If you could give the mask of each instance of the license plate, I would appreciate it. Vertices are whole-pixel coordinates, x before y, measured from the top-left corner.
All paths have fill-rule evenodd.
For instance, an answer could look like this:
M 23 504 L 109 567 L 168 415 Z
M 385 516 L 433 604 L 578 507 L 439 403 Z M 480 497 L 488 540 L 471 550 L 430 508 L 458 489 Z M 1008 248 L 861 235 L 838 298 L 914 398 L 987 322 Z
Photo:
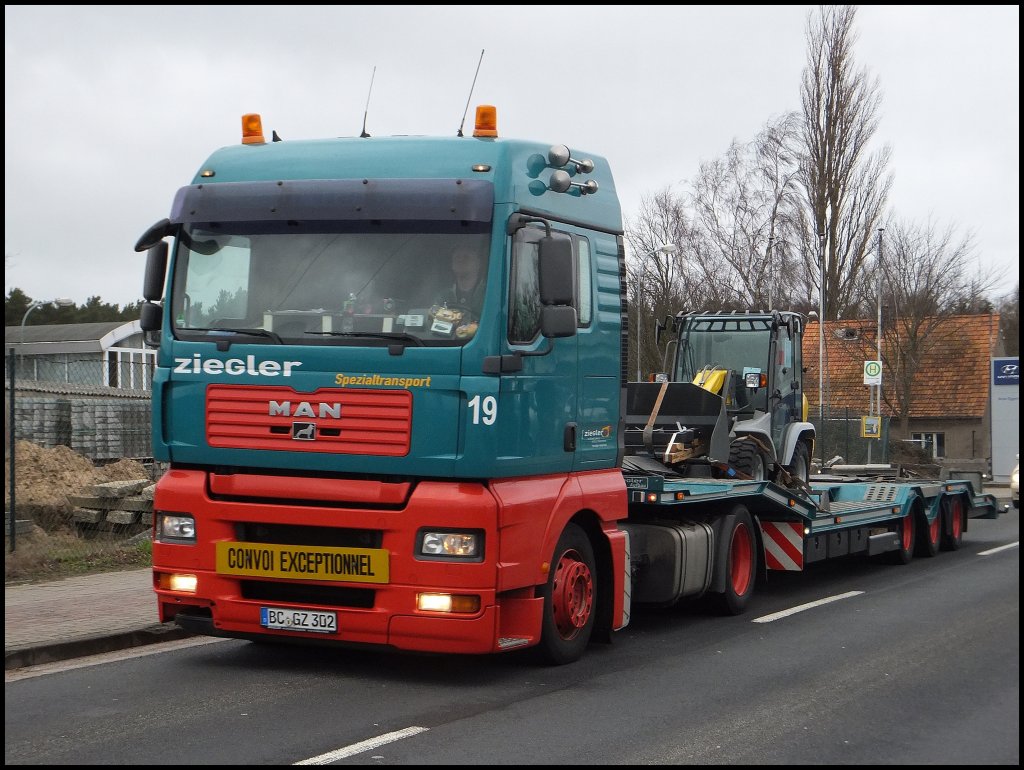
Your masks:
M 273 630 L 286 630 L 319 633 L 337 633 L 337 620 L 336 613 L 288 608 L 260 607 L 261 618 L 260 622 L 263 627 Z

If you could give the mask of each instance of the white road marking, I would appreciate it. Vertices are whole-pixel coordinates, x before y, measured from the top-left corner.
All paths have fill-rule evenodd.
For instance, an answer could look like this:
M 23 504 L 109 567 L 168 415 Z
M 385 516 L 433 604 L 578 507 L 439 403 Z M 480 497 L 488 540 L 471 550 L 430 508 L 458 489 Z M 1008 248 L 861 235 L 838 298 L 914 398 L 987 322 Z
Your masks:
M 863 594 L 863 591 L 852 591 L 846 593 L 822 599 L 812 602 L 794 607 L 790 609 L 753 619 L 752 622 L 757 623 L 765 623 L 772 622 L 809 609 L 840 600 L 849 598 Z
M 413 726 L 385 734 L 345 747 L 294 763 L 296 765 L 322 765 L 372 749 L 379 747 L 392 742 L 428 731 L 427 727 Z
M 225 638 L 197 637 L 168 642 L 159 642 L 135 648 L 98 654 L 76 659 L 43 664 L 5 671 L 5 683 L 30 678 L 98 665 L 125 659 L 143 657 L 168 652 L 179 649 L 227 641 L 229 640 Z
M 1015 542 L 1005 545 L 994 548 L 984 551 L 979 552 L 978 555 L 985 556 L 1000 552 L 1007 549 L 1019 547 L 1019 541 L 1015 541 Z

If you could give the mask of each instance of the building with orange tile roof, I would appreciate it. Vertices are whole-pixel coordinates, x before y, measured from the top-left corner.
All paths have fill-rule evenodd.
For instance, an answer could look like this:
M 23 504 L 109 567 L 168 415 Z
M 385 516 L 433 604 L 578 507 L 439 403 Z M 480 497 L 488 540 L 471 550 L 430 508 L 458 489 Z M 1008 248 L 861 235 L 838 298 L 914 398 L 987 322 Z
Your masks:
M 883 323 L 882 347 L 882 400 L 875 412 L 887 420 L 889 442 L 908 441 L 927 449 L 936 462 L 945 466 L 987 468 L 991 447 L 990 379 L 992 357 L 1002 355 L 1004 348 L 999 332 L 1000 316 L 996 314 L 951 316 L 922 319 L 915 327 L 903 318 Z M 826 320 L 821 338 L 817 320 L 809 321 L 803 339 L 803 358 L 806 369 L 804 384 L 811 420 L 859 419 L 870 414 L 872 388 L 864 384 L 865 361 L 878 360 L 877 320 Z M 843 451 L 843 446 L 829 447 L 826 434 L 824 452 Z M 818 394 L 824 390 L 824 403 Z

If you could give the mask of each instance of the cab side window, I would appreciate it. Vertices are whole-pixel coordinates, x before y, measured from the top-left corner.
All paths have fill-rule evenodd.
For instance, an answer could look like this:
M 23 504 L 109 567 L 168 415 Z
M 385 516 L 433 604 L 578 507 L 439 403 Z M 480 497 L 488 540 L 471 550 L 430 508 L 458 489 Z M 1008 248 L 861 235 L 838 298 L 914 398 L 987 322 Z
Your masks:
M 524 227 L 517 232 L 513 241 L 510 283 L 508 336 L 511 344 L 525 344 L 535 340 L 540 330 L 541 305 L 539 295 L 538 262 L 539 242 L 546 232 L 539 227 Z M 591 255 L 589 243 L 585 238 L 571 236 L 574 250 L 576 254 L 575 301 L 578 317 L 578 327 L 590 326 L 593 310 L 593 291 L 591 275 Z
M 524 344 L 533 341 L 538 335 L 540 328 L 541 305 L 539 294 L 538 263 L 539 241 L 545 231 L 532 227 L 524 227 L 517 231 L 513 243 L 510 278 L 509 315 L 508 339 L 513 344 Z

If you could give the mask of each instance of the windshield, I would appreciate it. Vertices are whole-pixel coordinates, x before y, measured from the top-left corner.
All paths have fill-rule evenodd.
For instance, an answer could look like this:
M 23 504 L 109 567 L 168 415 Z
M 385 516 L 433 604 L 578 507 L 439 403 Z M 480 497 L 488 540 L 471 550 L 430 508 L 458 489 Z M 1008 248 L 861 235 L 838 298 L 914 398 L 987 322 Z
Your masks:
M 399 341 L 420 345 L 462 345 L 473 337 L 482 311 L 489 239 L 485 224 L 388 222 L 301 222 L 291 221 L 271 224 L 251 222 L 186 227 L 179 240 L 171 305 L 175 335 L 182 339 L 206 339 L 213 335 L 247 335 L 246 342 L 375 345 Z
M 693 382 L 698 374 L 716 369 L 731 370 L 734 374 L 731 386 L 735 392 L 728 395 L 741 403 L 750 402 L 754 407 L 764 409 L 765 389 L 749 395 L 743 393 L 742 376 L 747 371 L 768 373 L 771 336 L 770 322 L 760 319 L 739 319 L 717 318 L 709 320 L 692 320 L 684 333 L 679 355 L 675 380 Z

